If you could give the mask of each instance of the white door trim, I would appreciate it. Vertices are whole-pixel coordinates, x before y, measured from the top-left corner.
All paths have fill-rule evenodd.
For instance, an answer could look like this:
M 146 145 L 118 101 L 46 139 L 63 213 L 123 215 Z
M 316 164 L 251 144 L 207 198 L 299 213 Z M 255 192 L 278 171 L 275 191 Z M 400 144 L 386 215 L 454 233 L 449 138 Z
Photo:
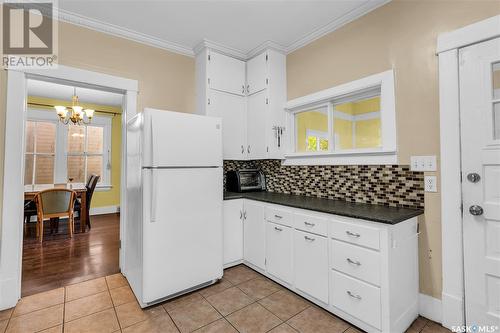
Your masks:
M 450 329 L 454 326 L 465 325 L 464 281 L 463 241 L 461 203 L 462 199 L 461 186 L 460 116 L 459 67 L 458 49 L 473 44 L 500 36 L 500 15 L 499 15 L 447 33 L 442 34 L 438 37 L 437 50 L 439 58 L 439 76 L 441 173 L 441 218 L 442 240 L 442 272 L 443 276 L 442 299 L 442 325 Z
M 24 186 L 23 182 L 24 166 L 24 123 L 26 115 L 26 82 L 29 77 L 39 77 L 46 80 L 63 80 L 83 84 L 96 85 L 123 93 L 124 97 L 122 120 L 122 128 L 126 129 L 126 120 L 137 113 L 137 104 L 138 82 L 133 80 L 65 66 L 59 65 L 57 69 L 49 70 L 8 70 L 7 75 L 7 91 L 4 162 L 2 214 L 0 234 L 0 310 L 15 306 L 21 294 L 21 276 L 23 228 L 20 218 L 23 214 Z M 125 154 L 122 153 L 121 189 L 120 208 L 125 209 L 126 185 L 125 187 L 126 171 Z M 125 214 L 121 214 L 120 221 L 120 238 L 124 241 L 125 225 Z M 122 130 L 122 152 L 126 151 L 126 131 Z M 123 250 L 123 243 L 120 252 L 120 264 L 123 272 L 124 255 Z

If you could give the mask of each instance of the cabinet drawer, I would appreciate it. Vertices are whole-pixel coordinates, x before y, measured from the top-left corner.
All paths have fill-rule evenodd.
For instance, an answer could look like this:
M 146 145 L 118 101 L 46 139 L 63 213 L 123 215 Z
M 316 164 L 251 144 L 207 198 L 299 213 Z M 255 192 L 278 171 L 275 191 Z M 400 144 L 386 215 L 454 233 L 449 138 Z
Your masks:
M 297 229 L 317 234 L 327 236 L 328 232 L 328 220 L 324 218 L 319 217 L 306 214 L 294 214 L 294 227 Z
M 330 225 L 331 228 L 330 233 L 331 237 L 351 243 L 371 248 L 378 250 L 380 249 L 380 233 L 379 229 L 361 225 L 355 223 L 341 222 L 334 219 Z
M 331 252 L 332 268 L 367 282 L 380 286 L 380 253 L 375 251 L 335 240 L 331 240 Z
M 294 230 L 294 258 L 295 284 L 296 288 L 327 304 L 328 302 L 328 238 L 312 234 Z
M 331 290 L 331 296 L 330 303 L 334 306 L 370 325 L 378 329 L 381 329 L 381 301 L 380 288 L 368 284 L 338 272 L 332 271 Z
M 289 210 L 281 209 L 273 207 L 266 207 L 265 213 L 265 217 L 267 221 L 271 222 L 288 226 L 292 226 L 293 217 L 293 213 Z

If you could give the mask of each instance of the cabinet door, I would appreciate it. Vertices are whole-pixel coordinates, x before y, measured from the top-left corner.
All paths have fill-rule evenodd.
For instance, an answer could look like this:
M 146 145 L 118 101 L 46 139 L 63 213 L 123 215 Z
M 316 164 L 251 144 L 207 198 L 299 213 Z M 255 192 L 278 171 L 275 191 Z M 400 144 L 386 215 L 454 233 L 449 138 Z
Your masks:
M 209 86 L 210 88 L 243 96 L 245 95 L 245 62 L 237 59 L 213 52 L 209 52 L 210 59 L 208 62 L 208 74 Z
M 267 150 L 266 141 L 267 133 L 266 128 L 267 118 L 266 120 L 267 104 L 266 99 L 267 97 L 266 90 L 262 91 L 247 97 L 247 154 L 250 159 L 263 159 L 267 158 Z
M 246 62 L 247 68 L 247 94 L 251 95 L 264 89 L 267 87 L 268 72 L 267 69 L 267 59 L 266 61 L 267 53 L 265 52 L 256 56 L 250 60 Z
M 265 269 L 265 233 L 264 210 L 263 205 L 255 202 L 245 200 L 244 205 L 244 259 L 250 263 L 262 269 Z
M 328 284 L 328 249 L 327 238 L 320 236 L 295 230 L 294 233 L 294 259 L 295 281 L 295 286 L 302 291 L 328 304 L 328 297 L 329 293 Z
M 223 222 L 224 230 L 223 228 L 224 241 L 223 245 L 224 255 L 223 254 L 224 261 L 224 265 L 227 265 L 239 261 L 243 259 L 243 200 L 239 199 L 234 200 L 228 200 L 224 201 L 223 210 Z
M 214 90 L 210 90 L 210 102 L 207 115 L 222 118 L 223 152 L 223 159 L 243 159 L 246 155 L 246 137 L 245 124 L 246 104 L 245 97 Z
M 269 222 L 267 222 L 267 226 L 266 237 L 267 241 L 266 252 L 266 268 L 269 273 L 286 282 L 292 283 L 293 269 L 292 256 L 293 250 L 292 245 L 293 229 L 285 226 Z

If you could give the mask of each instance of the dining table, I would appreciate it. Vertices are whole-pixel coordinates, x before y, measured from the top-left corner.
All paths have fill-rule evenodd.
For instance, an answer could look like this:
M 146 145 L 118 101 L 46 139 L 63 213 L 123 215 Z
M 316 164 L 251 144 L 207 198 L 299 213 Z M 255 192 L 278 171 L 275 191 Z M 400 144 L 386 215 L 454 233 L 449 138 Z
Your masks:
M 68 189 L 72 190 L 76 193 L 76 197 L 80 198 L 81 208 L 80 215 L 81 213 L 80 220 L 81 231 L 83 234 L 86 230 L 88 216 L 86 215 L 87 207 L 87 197 L 86 193 L 88 188 L 84 184 L 74 183 L 63 183 L 61 184 L 43 184 L 29 185 L 25 185 L 24 194 L 25 200 L 33 200 L 36 194 L 44 190 L 58 188 Z

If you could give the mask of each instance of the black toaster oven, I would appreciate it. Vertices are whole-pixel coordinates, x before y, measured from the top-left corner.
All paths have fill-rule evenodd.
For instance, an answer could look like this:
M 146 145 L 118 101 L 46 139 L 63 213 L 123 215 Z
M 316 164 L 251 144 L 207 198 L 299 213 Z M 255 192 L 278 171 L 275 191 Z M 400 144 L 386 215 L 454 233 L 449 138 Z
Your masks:
M 228 171 L 226 174 L 226 190 L 232 192 L 264 191 L 266 190 L 266 182 L 264 173 L 262 171 L 255 169 L 242 169 L 235 171 Z

